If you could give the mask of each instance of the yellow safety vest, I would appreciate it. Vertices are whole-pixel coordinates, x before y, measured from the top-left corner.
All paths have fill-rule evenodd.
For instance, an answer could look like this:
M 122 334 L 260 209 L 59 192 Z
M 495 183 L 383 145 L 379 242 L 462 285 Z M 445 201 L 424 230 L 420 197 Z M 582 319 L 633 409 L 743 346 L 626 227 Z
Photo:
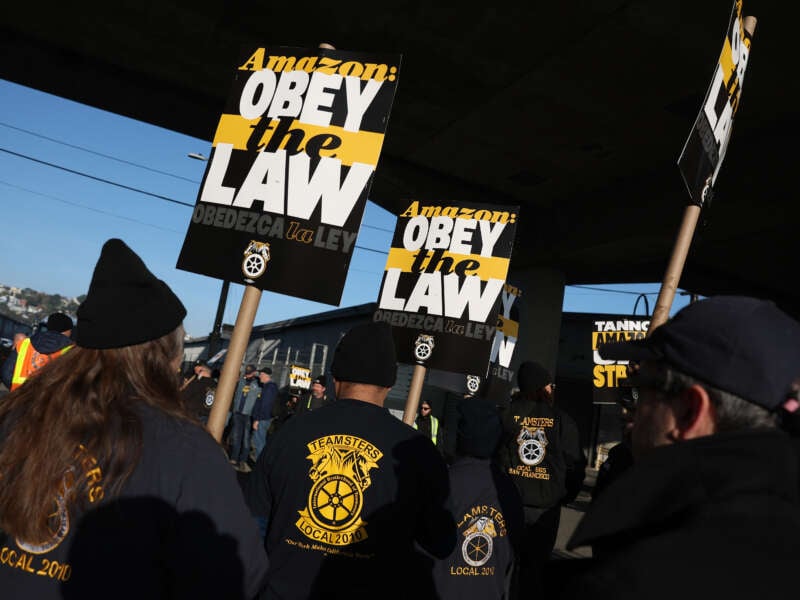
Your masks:
M 437 437 L 439 426 L 439 421 L 437 417 L 431 416 L 431 439 L 434 445 L 435 445 L 437 441 Z M 418 429 L 417 423 L 416 424 L 416 419 L 413 425 L 413 429 Z
M 45 354 L 37 352 L 31 343 L 30 338 L 26 338 L 21 343 L 18 350 L 18 354 L 13 373 L 11 385 L 11 391 L 16 389 L 38 370 L 53 359 L 64 354 L 74 346 L 70 345 L 62 349 L 50 354 Z

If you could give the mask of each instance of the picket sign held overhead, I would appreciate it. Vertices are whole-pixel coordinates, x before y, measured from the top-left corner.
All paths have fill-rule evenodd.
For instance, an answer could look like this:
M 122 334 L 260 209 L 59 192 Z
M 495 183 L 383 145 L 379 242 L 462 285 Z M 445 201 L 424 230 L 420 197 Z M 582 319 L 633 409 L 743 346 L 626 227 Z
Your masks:
M 648 335 L 669 319 L 669 314 L 696 228 L 702 206 L 709 201 L 713 193 L 713 187 L 723 161 L 732 132 L 733 120 L 739 106 L 756 20 L 754 16 L 742 17 L 742 0 L 736 0 L 732 9 L 727 32 L 711 83 L 700 111 L 679 158 L 678 166 L 689 193 L 692 203 L 685 208 L 683 217 L 657 299 Z
M 466 374 L 485 374 L 497 328 L 498 300 L 504 287 L 513 245 L 519 207 L 477 204 L 438 203 L 415 200 L 409 202 L 406 209 L 399 214 L 373 319 L 391 324 L 399 363 L 416 364 L 403 420 L 413 422 L 426 369 L 431 368 Z
M 506 283 L 498 299 L 497 327 L 491 349 L 488 366 L 480 372 L 467 375 L 434 369 L 427 369 L 427 384 L 453 393 L 459 396 L 472 396 L 489 400 L 498 406 L 509 401 L 515 373 L 510 369 L 517 343 L 520 327 L 519 306 L 516 301 L 523 295 L 521 289 L 517 286 Z
M 374 177 L 399 76 L 400 55 L 376 55 L 325 48 L 246 47 L 233 71 L 232 89 L 214 135 L 213 147 L 177 264 L 178 268 L 265 290 L 338 306 L 371 185 Z
M 220 441 L 263 289 L 338 306 L 382 145 L 399 74 L 400 56 L 337 51 L 327 43 L 318 48 L 246 47 L 234 69 L 232 89 L 215 133 L 212 150 L 177 265 L 181 269 L 246 285 L 208 423 L 209 432 Z

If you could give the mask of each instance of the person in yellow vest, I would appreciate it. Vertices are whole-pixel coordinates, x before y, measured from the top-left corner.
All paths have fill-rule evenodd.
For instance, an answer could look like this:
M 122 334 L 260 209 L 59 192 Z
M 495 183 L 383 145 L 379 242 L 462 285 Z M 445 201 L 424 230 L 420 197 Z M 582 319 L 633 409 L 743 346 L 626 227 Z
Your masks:
M 432 415 L 432 411 L 430 403 L 425 400 L 421 400 L 419 408 L 418 415 L 414 422 L 413 427 L 429 437 L 433 443 L 437 448 L 441 448 L 441 440 L 440 423 L 438 418 Z
M 65 353 L 74 345 L 70 337 L 73 327 L 73 320 L 67 315 L 60 312 L 55 312 L 48 317 L 44 329 L 39 331 L 30 337 L 22 339 L 6 359 L 2 367 L 2 382 L 12 391 L 21 385 L 39 369 L 52 360 Z

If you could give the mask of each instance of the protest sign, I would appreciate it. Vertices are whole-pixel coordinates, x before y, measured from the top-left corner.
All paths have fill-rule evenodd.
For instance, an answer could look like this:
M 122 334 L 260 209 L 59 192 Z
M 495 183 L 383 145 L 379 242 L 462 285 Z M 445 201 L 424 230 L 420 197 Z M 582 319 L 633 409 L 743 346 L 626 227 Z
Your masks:
M 289 382 L 289 386 L 292 388 L 297 388 L 305 390 L 309 390 L 312 382 L 311 377 L 311 372 L 309 368 L 296 365 L 290 365 Z
M 742 0 L 736 0 L 733 6 L 723 47 L 702 106 L 679 158 L 678 165 L 685 184 L 694 203 L 702 205 L 715 182 L 726 152 L 732 130 L 733 120 L 739 106 L 745 74 L 748 63 L 754 23 L 748 28 L 742 17 Z
M 399 74 L 400 55 L 376 55 L 319 48 L 253 47 L 246 49 L 234 69 L 233 86 L 215 133 L 212 151 L 177 265 L 180 269 L 323 303 L 339 304 L 361 219 L 380 153 Z
M 479 395 L 493 401 L 498 404 L 508 402 L 510 395 L 515 374 L 510 368 L 519 335 L 519 308 L 517 301 L 523 294 L 518 287 L 506 284 L 500 298 L 501 304 L 498 316 L 497 329 L 491 351 L 489 367 L 487 376 L 481 387 Z
M 628 361 L 603 359 L 599 354 L 598 349 L 600 345 L 646 338 L 651 322 L 650 318 L 632 317 L 617 317 L 613 319 L 598 319 L 593 322 L 593 329 L 591 333 L 591 345 L 593 360 L 592 382 L 593 386 L 593 403 L 598 404 L 610 404 L 615 403 L 620 399 L 621 388 L 626 387 Z
M 462 395 L 484 397 L 498 404 L 508 402 L 515 373 L 510 368 L 518 336 L 519 322 L 517 299 L 523 294 L 519 288 L 506 283 L 498 300 L 499 305 L 496 330 L 487 367 L 480 373 L 465 375 L 432 369 L 427 372 L 427 384 Z
M 742 17 L 742 0 L 736 0 L 731 13 L 727 33 L 711 84 L 708 90 L 702 107 L 678 160 L 679 169 L 689 192 L 692 203 L 684 208 L 684 213 L 662 283 L 653 313 L 648 335 L 667 321 L 674 297 L 694 235 L 702 206 L 710 200 L 715 182 L 726 151 L 732 130 L 733 118 L 739 106 L 745 71 L 747 66 L 752 36 L 756 25 L 756 18 L 752 16 Z
M 392 325 L 398 361 L 462 374 L 484 374 L 486 370 L 497 327 L 498 301 L 505 282 L 511 255 L 519 207 L 494 205 L 431 203 L 414 200 L 399 215 L 385 270 L 374 320 L 387 322 Z

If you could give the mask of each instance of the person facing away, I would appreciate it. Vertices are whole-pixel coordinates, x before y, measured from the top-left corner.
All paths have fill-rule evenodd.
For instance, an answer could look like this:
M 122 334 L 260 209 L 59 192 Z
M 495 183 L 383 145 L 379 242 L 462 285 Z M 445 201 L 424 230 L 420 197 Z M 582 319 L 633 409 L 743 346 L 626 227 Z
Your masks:
M 76 347 L 43 367 L 35 380 L 8 394 L 0 406 L 0 585 L 3 598 L 69 599 L 76 598 L 252 598 L 261 587 L 268 561 L 234 475 L 219 445 L 196 421 L 180 400 L 176 373 L 182 357 L 184 306 L 167 285 L 156 277 L 124 242 L 113 238 L 104 244 L 86 297 L 77 312 Z
M 259 378 L 260 392 L 252 413 L 253 443 L 255 454 L 256 461 L 266 444 L 267 436 L 272 419 L 273 408 L 275 404 L 278 393 L 278 387 L 272 379 L 272 370 L 268 367 L 261 370 L 259 374 Z
M 2 365 L 2 382 L 12 391 L 19 387 L 30 377 L 36 374 L 41 367 L 65 353 L 73 346 L 73 342 L 70 338 L 74 325 L 72 319 L 64 313 L 56 312 L 49 315 L 44 328 L 29 337 L 22 338 L 14 347 Z
M 586 462 L 581 450 L 576 425 L 567 414 L 554 406 L 554 382 L 547 369 L 535 361 L 524 361 L 517 371 L 518 392 L 504 412 L 504 437 L 496 457 L 505 472 L 509 474 L 520 492 L 524 508 L 525 523 L 514 586 L 514 596 L 540 592 L 544 583 L 544 569 L 554 547 L 560 522 L 561 505 L 573 500 L 579 491 L 585 471 Z
M 249 457 L 252 426 L 252 413 L 260 393 L 258 372 L 253 364 L 247 364 L 235 390 L 231 407 L 231 423 L 229 436 L 230 446 L 230 463 L 235 465 L 237 470 L 249 471 L 250 467 L 247 462 Z
M 337 400 L 304 415 L 289 419 L 271 439 L 249 478 L 247 495 L 253 515 L 267 519 L 266 547 L 270 562 L 264 598 L 432 598 L 435 594 L 432 577 L 432 557 L 446 557 L 455 545 L 455 523 L 448 509 L 448 479 L 444 461 L 427 439 L 389 413 L 383 403 L 396 378 L 397 363 L 390 325 L 372 322 L 353 327 L 342 337 L 335 351 L 331 368 Z
M 521 539 L 523 520 L 523 510 L 520 496 L 510 477 L 493 463 L 492 458 L 501 439 L 503 428 L 498 411 L 493 402 L 480 397 L 464 397 L 457 405 L 457 427 L 455 456 L 449 470 L 453 512 L 459 535 L 455 549 L 444 559 L 437 561 L 434 571 L 437 592 L 441 600 L 459 600 L 463 599 L 490 600 L 508 599 L 516 549 Z
M 800 499 L 798 493 L 798 455 L 788 435 L 777 427 L 780 414 L 797 409 L 798 401 L 789 394 L 800 377 L 800 325 L 769 301 L 746 297 L 718 296 L 691 303 L 641 341 L 605 345 L 598 349 L 604 359 L 637 361 L 638 369 L 628 375 L 639 393 L 631 435 L 634 464 L 610 484 L 590 507 L 568 543 L 568 548 L 591 545 L 593 557 L 563 596 L 567 598 L 753 598 L 768 592 L 769 598 L 796 598 L 796 568 L 800 561 Z

